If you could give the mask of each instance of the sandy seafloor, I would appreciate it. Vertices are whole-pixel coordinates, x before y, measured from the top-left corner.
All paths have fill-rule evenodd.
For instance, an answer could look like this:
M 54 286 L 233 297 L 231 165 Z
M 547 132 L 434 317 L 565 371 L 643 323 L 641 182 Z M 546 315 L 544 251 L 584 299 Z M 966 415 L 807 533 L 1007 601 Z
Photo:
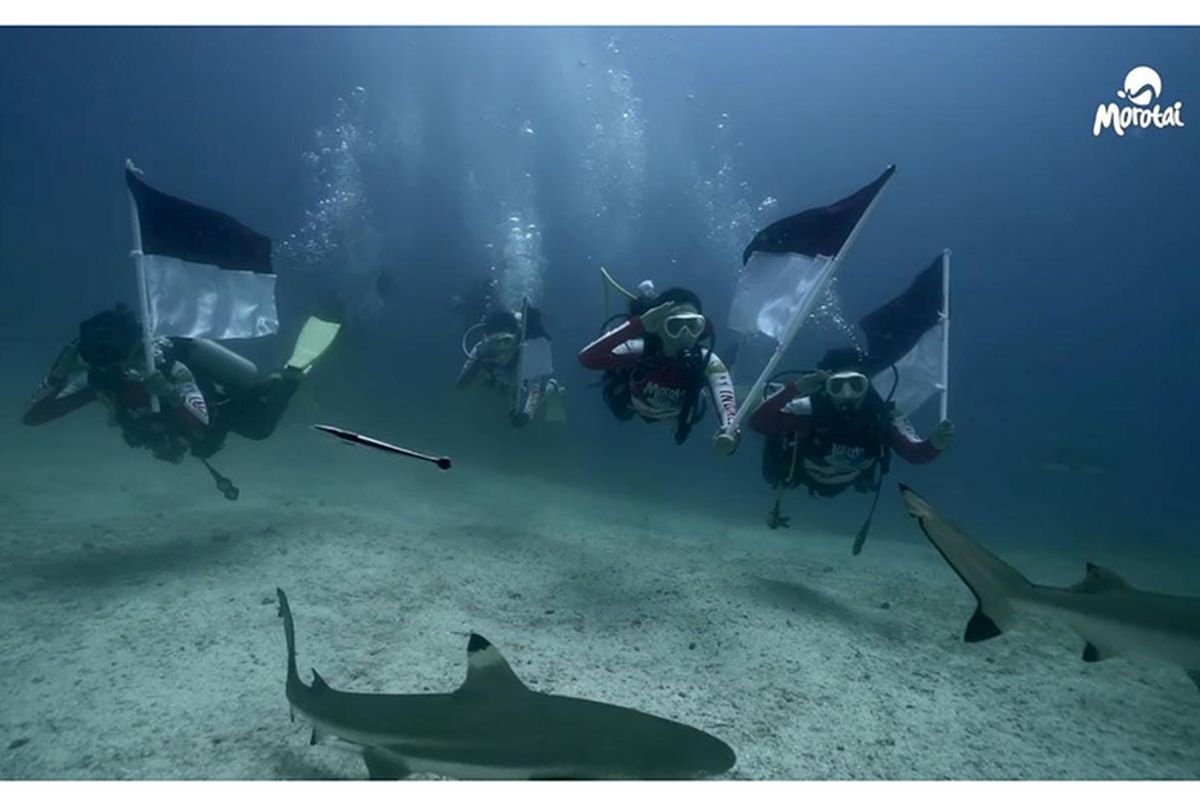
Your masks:
M 262 445 L 235 440 L 217 460 L 243 487 L 238 503 L 222 500 L 197 462 L 174 468 L 125 448 L 94 412 L 82 412 L 50 429 L 0 428 L 0 777 L 11 779 L 360 779 L 366 771 L 354 754 L 325 744 L 311 748 L 308 728 L 290 721 L 284 694 L 284 643 L 273 590 L 284 587 L 295 611 L 301 668 L 315 667 L 338 689 L 390 692 L 451 691 L 464 676 L 466 632 L 487 635 L 531 688 L 631 706 L 701 727 L 729 741 L 739 756 L 734 779 L 1200 779 L 1200 694 L 1177 667 L 1118 659 L 1090 665 L 1079 660 L 1083 643 L 1067 629 L 1032 623 L 988 643 L 967 646 L 960 637 L 974 600 L 914 527 L 875 534 L 862 558 L 850 558 L 845 532 L 766 529 L 759 518 L 741 523 L 590 494 L 581 489 L 458 466 L 449 473 L 326 442 L 296 422 Z M 1141 587 L 1181 593 L 1192 581 L 1196 564 L 1136 562 L 1116 555 L 1107 564 Z M 1082 557 L 998 550 L 1036 580 L 1068 584 L 1081 578 Z

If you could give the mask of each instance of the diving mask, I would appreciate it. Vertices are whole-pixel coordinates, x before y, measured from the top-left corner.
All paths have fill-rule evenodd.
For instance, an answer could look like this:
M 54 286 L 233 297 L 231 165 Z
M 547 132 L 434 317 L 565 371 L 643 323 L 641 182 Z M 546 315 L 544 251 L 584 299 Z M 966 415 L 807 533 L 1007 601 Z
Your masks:
M 865 395 L 870 385 L 869 379 L 861 373 L 851 371 L 834 373 L 827 378 L 825 384 L 825 392 L 835 400 L 846 401 L 856 401 Z
M 695 340 L 700 338 L 706 328 L 706 318 L 700 313 L 680 313 L 668 317 L 663 324 L 662 330 L 665 335 L 673 339 L 687 337 Z

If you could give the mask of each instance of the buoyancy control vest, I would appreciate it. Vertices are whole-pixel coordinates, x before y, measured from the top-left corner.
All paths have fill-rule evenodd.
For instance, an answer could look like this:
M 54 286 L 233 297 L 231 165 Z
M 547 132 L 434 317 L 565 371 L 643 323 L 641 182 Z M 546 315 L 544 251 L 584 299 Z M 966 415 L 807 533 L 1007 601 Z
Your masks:
M 803 441 L 798 443 L 796 434 L 769 437 L 764 447 L 763 462 L 763 477 L 775 487 L 793 488 L 804 484 L 812 494 L 828 497 L 839 494 L 852 484 L 858 492 L 875 491 L 890 468 L 891 449 L 887 437 L 894 403 L 885 401 L 872 387 L 859 407 L 846 411 L 840 410 L 823 391 L 812 396 L 812 428 Z M 833 453 L 835 447 L 860 449 L 868 464 L 852 482 L 834 484 L 817 481 L 804 467 L 803 460 L 823 461 Z

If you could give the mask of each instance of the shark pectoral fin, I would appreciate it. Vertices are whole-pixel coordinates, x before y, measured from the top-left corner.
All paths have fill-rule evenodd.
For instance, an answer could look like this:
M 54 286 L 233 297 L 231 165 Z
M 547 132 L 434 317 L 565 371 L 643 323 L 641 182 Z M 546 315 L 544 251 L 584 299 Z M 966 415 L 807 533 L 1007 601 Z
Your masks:
M 1015 569 L 992 553 L 955 526 L 941 518 L 930 504 L 906 485 L 900 484 L 901 494 L 908 513 L 916 519 L 923 533 L 975 596 L 977 606 L 964 631 L 965 642 L 980 642 L 996 637 L 1013 626 L 1016 614 L 1012 601 L 1030 588 L 1029 582 Z
M 328 737 L 328 734 L 321 730 L 321 729 L 314 725 L 310 739 L 310 746 L 315 746 Z
M 1196 671 L 1188 670 L 1187 673 L 1188 677 L 1191 679 L 1198 689 L 1200 689 L 1200 671 Z
M 1117 653 L 1106 648 L 1102 648 L 1089 641 L 1085 645 L 1082 656 L 1083 661 L 1089 663 L 1093 663 L 1105 660 L 1112 657 Z
M 366 749 L 363 753 L 364 762 L 368 771 L 369 780 L 401 780 L 411 775 L 411 771 L 403 761 L 392 756 L 386 755 L 378 750 Z
M 968 623 L 964 632 L 964 641 L 970 643 L 985 641 L 999 636 L 1003 631 L 989 615 L 984 612 L 982 605 L 978 605 L 974 613 Z
M 1085 566 L 1085 579 L 1071 587 L 1073 591 L 1091 593 L 1099 592 L 1116 589 L 1129 589 L 1129 585 L 1123 578 L 1114 572 L 1089 562 Z
M 499 651 L 484 637 L 472 633 L 468 643 L 468 667 L 466 679 L 456 692 L 461 693 L 489 693 L 527 689 L 521 680 L 517 677 Z

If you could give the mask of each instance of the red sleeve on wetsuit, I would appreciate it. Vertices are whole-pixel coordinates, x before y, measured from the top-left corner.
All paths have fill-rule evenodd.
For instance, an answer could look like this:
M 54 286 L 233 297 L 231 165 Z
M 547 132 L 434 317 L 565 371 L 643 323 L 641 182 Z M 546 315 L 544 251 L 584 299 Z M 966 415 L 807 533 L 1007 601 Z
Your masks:
M 173 403 L 175 416 L 186 427 L 194 430 L 206 428 L 210 420 L 206 400 L 190 370 L 180 362 L 176 362 L 171 366 L 170 377 L 174 392 Z
M 523 413 L 531 419 L 535 416 L 543 398 L 545 391 L 546 378 L 528 381 L 528 389 L 523 407 Z
M 40 425 L 62 417 L 93 401 L 97 395 L 92 388 L 87 387 L 63 397 L 58 396 L 66 381 L 51 383 L 47 378 L 36 392 L 22 418 L 25 425 L 32 426 Z
M 759 433 L 770 436 L 799 432 L 806 433 L 811 427 L 811 415 L 786 413 L 783 409 L 797 394 L 795 383 L 789 382 L 785 387 L 761 403 L 750 417 L 750 428 Z
M 22 419 L 25 425 L 37 426 L 66 415 L 91 402 L 96 398 L 96 393 L 87 383 L 86 371 L 81 369 L 76 354 L 75 343 L 62 348 L 52 367 L 31 398 Z
M 579 363 L 585 368 L 591 370 L 603 370 L 618 369 L 629 366 L 639 358 L 636 354 L 620 355 L 614 353 L 615 348 L 644 334 L 640 317 L 632 317 L 625 323 L 596 340 L 583 349 L 578 356 Z
M 915 464 L 923 464 L 933 461 L 940 453 L 929 440 L 923 440 L 919 438 L 905 417 L 897 416 L 891 420 L 888 427 L 889 443 L 893 451 L 900 455 L 905 461 Z
M 711 391 L 717 405 L 721 420 L 720 429 L 725 430 L 731 425 L 736 417 L 736 397 L 732 379 L 727 368 L 715 353 L 710 353 L 707 375 Z

